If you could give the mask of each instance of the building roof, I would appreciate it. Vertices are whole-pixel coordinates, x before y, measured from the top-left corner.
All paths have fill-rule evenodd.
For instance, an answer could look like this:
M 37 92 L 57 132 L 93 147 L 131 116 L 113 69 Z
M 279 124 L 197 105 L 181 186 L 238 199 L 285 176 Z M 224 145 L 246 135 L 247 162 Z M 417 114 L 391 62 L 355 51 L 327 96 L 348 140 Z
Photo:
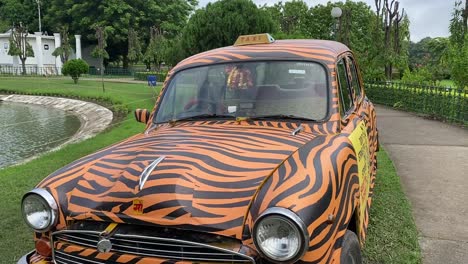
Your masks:
M 269 44 L 259 44 L 240 46 L 231 46 L 215 49 L 194 55 L 180 62 L 174 69 L 176 71 L 185 68 L 215 63 L 257 60 L 288 59 L 321 61 L 326 64 L 333 64 L 341 53 L 349 51 L 349 48 L 343 44 L 338 42 L 325 40 L 278 40 Z

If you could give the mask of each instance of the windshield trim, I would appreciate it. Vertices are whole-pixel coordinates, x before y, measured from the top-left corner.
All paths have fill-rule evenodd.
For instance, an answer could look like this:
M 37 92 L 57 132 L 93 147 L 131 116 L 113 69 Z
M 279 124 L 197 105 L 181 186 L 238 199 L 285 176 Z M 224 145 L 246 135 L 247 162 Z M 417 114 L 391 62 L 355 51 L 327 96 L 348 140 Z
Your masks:
M 318 60 L 313 60 L 305 58 L 304 59 L 296 58 L 263 58 L 261 59 L 254 59 L 236 60 L 225 62 L 209 63 L 202 65 L 197 65 L 188 67 L 184 67 L 177 69 L 171 73 L 170 78 L 165 84 L 162 88 L 161 93 L 157 101 L 158 103 L 154 111 L 153 117 L 151 121 L 152 124 L 157 125 L 173 122 L 173 120 L 169 120 L 164 122 L 155 122 L 162 102 L 168 91 L 168 89 L 174 80 L 177 75 L 186 70 L 190 70 L 203 67 L 220 65 L 236 63 L 269 62 L 309 62 L 316 63 L 321 66 L 324 70 L 326 75 L 327 108 L 325 117 L 323 119 L 307 121 L 301 121 L 301 123 L 315 123 L 320 124 L 328 122 L 330 120 L 332 113 L 331 114 L 332 99 L 331 84 L 333 80 L 331 80 L 331 74 L 327 64 L 322 61 Z M 206 120 L 212 120 L 225 119 L 227 118 L 214 118 Z M 180 121 L 183 122 L 194 122 L 194 120 Z M 289 123 L 293 122 L 292 119 Z M 288 122 L 287 120 L 282 122 Z

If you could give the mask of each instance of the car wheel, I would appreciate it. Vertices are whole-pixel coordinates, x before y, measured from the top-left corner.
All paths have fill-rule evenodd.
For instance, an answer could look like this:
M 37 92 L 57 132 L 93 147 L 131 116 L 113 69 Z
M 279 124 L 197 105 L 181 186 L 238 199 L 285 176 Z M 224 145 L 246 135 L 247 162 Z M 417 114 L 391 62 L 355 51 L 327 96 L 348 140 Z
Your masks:
M 344 236 L 341 253 L 340 260 L 342 264 L 362 264 L 361 250 L 359 242 L 357 235 L 353 232 L 349 230 L 347 230 Z

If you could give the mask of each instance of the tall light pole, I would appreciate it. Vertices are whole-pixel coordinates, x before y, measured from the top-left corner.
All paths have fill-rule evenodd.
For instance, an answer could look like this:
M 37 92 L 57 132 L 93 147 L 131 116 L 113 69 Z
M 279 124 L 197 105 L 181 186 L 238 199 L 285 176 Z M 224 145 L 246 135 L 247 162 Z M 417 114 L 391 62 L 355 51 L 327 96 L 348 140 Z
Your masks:
M 39 32 L 42 32 L 41 23 L 41 13 L 40 4 L 40 0 L 36 0 L 36 1 L 38 8 L 38 15 L 39 21 L 38 19 L 39 23 Z
M 338 38 L 339 24 L 339 20 L 342 14 L 342 9 L 339 7 L 333 7 L 331 11 L 331 15 L 336 21 L 335 20 L 334 31 L 335 39 L 337 42 Z

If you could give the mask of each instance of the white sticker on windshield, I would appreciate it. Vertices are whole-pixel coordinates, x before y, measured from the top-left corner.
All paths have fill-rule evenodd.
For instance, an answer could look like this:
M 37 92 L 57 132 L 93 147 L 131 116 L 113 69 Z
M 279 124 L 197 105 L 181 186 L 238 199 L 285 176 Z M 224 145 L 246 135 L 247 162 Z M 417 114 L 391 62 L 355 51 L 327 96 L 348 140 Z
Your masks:
M 305 70 L 295 69 L 289 69 L 289 73 L 292 74 L 305 74 L 306 72 Z
M 228 113 L 235 113 L 237 110 L 237 106 L 228 106 Z

